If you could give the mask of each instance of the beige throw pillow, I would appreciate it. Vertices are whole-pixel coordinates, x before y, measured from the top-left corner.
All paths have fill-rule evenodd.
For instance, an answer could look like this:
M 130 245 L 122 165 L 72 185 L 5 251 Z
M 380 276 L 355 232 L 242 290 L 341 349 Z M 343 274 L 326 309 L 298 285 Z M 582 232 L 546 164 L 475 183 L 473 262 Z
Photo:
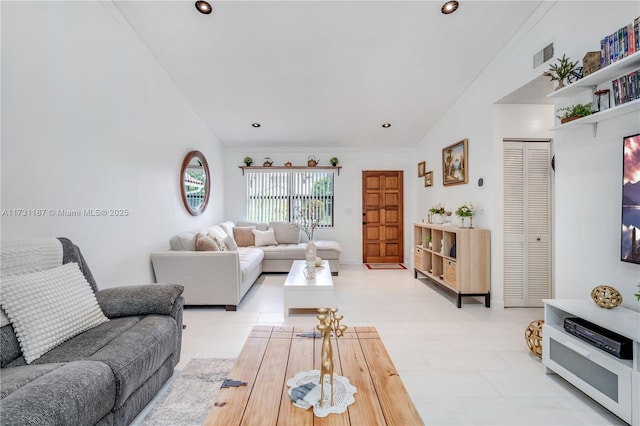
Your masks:
M 246 227 L 234 227 L 233 230 L 234 235 L 234 239 L 238 247 L 247 247 L 255 245 L 255 238 L 252 232 L 252 230 L 256 228 L 252 226 Z
M 220 251 L 220 249 L 216 242 L 209 236 L 205 234 L 199 233 L 196 238 L 196 251 Z

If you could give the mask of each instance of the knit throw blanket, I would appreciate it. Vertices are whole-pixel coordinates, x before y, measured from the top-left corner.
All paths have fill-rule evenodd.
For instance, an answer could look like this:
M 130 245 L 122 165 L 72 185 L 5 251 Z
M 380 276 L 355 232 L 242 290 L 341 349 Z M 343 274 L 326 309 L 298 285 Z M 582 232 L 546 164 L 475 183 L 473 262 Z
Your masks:
M 14 241 L 2 241 L 0 248 L 0 286 L 2 277 L 6 277 L 14 275 L 35 272 L 53 268 L 61 265 L 63 260 L 63 248 L 61 242 L 55 238 L 37 238 Z M 10 324 L 10 322 L 4 311 L 0 308 L 0 327 Z

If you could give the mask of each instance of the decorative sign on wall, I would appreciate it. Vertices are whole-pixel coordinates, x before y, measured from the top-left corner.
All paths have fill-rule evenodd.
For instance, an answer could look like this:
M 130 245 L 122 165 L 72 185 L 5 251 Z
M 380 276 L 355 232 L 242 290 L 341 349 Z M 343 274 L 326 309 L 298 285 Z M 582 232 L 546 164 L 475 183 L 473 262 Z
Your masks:
M 468 181 L 468 163 L 467 146 L 468 140 L 466 138 L 462 140 L 444 148 L 442 151 L 442 159 L 443 185 L 446 186 L 460 184 L 466 184 Z

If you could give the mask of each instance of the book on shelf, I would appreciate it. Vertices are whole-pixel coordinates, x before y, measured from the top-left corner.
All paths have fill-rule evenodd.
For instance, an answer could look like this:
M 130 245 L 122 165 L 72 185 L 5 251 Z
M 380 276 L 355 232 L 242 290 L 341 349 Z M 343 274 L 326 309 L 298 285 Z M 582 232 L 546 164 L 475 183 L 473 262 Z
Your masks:
M 636 70 L 612 81 L 613 97 L 615 107 L 616 106 L 639 99 L 640 99 L 640 70 Z
M 601 61 L 603 67 L 615 62 L 640 51 L 640 17 L 636 17 L 631 23 L 620 28 L 616 31 L 606 36 L 600 41 Z

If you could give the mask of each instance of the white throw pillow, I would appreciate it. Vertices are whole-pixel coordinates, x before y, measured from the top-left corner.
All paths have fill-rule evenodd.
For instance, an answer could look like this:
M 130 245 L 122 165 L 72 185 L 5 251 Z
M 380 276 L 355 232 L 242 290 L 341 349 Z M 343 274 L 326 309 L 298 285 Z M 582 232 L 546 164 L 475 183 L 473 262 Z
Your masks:
M 2 278 L 0 289 L 0 304 L 10 318 L 27 364 L 37 359 L 63 342 L 91 328 L 108 321 L 98 304 L 95 296 L 77 263 L 69 263 L 52 269 Z
M 270 229 L 266 231 L 261 231 L 254 229 L 252 231 L 255 237 L 255 245 L 256 247 L 272 245 L 278 245 L 277 240 L 276 242 L 275 235 L 273 229 Z

